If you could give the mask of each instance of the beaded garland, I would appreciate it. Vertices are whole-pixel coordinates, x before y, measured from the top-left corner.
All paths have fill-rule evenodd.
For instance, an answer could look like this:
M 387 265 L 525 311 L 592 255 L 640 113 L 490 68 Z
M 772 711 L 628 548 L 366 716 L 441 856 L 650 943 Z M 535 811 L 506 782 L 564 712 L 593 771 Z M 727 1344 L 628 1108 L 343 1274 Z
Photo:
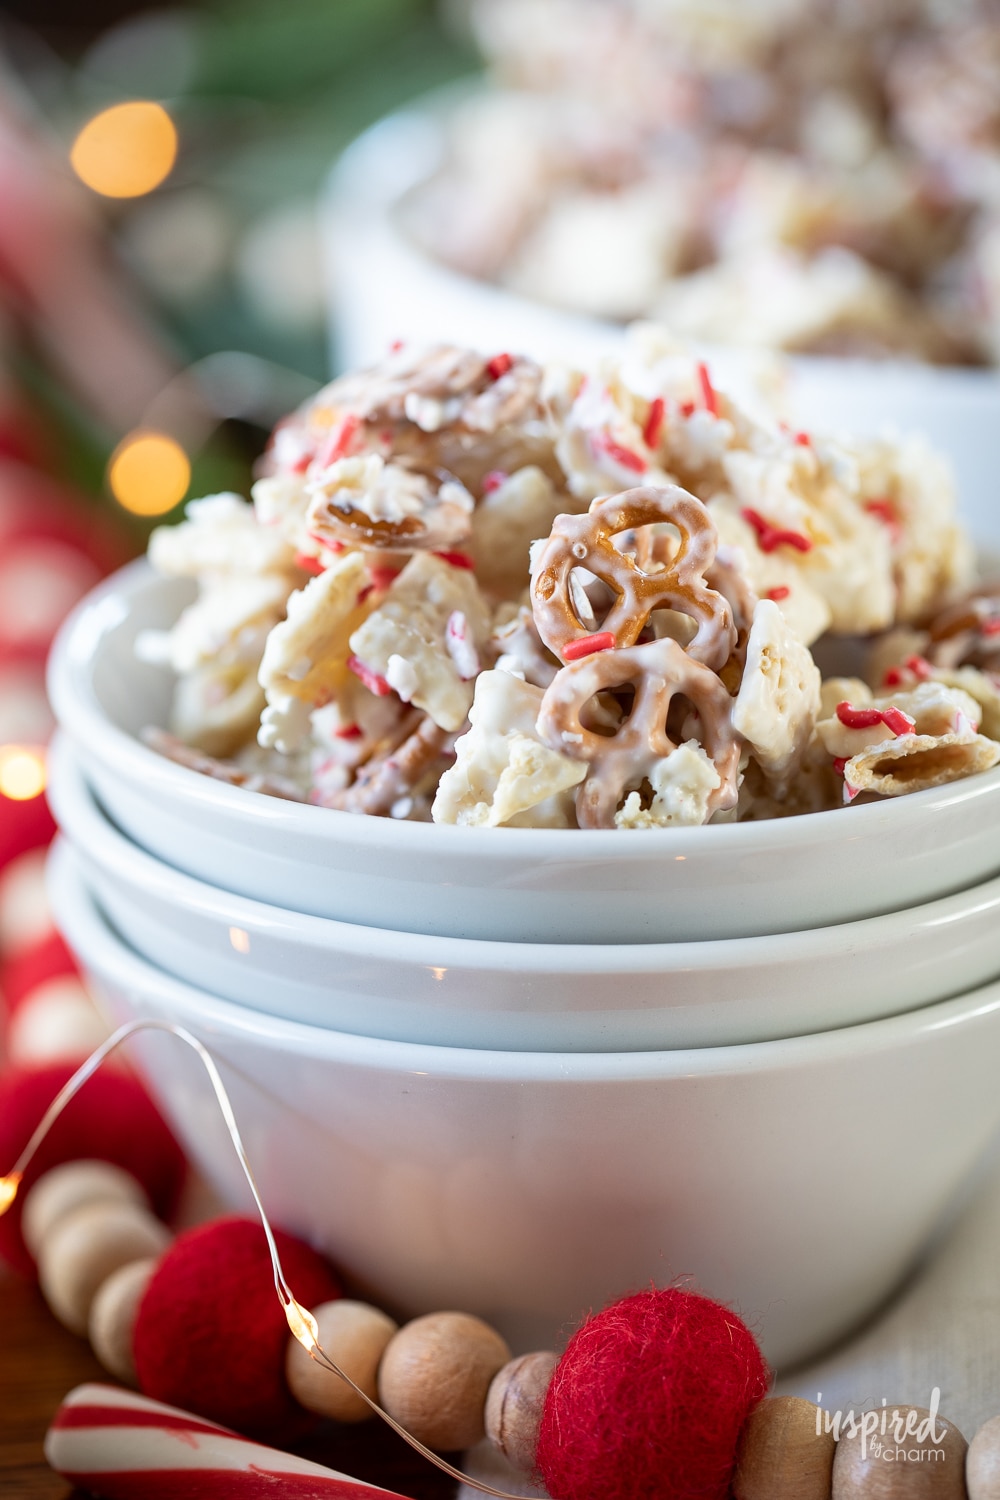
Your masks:
M 353 1423 L 373 1415 L 361 1392 L 418 1443 L 441 1452 L 470 1447 L 485 1436 L 512 1466 L 542 1481 L 557 1500 L 832 1500 L 995 1500 L 1000 1493 L 1000 1418 L 985 1425 L 969 1447 L 954 1424 L 912 1407 L 888 1408 L 888 1423 L 934 1422 L 943 1460 L 933 1465 L 875 1463 L 855 1430 L 835 1439 L 820 1408 L 799 1398 L 766 1396 L 770 1376 L 751 1332 L 731 1310 L 694 1292 L 674 1287 L 637 1293 L 586 1319 L 561 1356 L 549 1350 L 514 1357 L 499 1334 L 480 1319 L 453 1310 L 426 1315 L 399 1327 L 380 1309 L 342 1297 L 333 1272 L 305 1243 L 280 1235 L 282 1258 L 311 1307 L 322 1344 L 355 1388 L 312 1361 L 274 1303 L 266 1235 L 258 1222 L 230 1216 L 171 1238 L 139 1182 L 123 1169 L 80 1159 L 67 1158 L 37 1179 L 24 1200 L 23 1230 L 52 1310 L 73 1330 L 88 1332 L 96 1354 L 112 1373 L 157 1400 L 183 1400 L 201 1415 L 250 1432 L 294 1433 L 315 1416 Z M 38 1121 L 22 1120 L 24 1134 Z

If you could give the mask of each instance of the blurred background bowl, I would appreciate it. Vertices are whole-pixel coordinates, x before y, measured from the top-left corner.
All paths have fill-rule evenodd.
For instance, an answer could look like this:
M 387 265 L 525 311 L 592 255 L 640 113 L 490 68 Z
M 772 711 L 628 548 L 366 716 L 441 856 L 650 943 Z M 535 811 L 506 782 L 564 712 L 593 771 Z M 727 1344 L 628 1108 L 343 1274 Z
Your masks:
M 501 286 L 462 274 L 429 256 L 405 231 L 402 210 L 408 196 L 437 173 L 447 156 L 449 117 L 475 86 L 465 83 L 440 90 L 371 126 L 340 157 L 329 177 L 320 212 L 330 287 L 329 335 L 338 367 L 363 366 L 380 358 L 395 339 L 430 343 L 452 340 L 486 350 L 511 350 L 571 362 L 584 362 L 621 347 L 623 326 L 536 302 Z M 979 539 L 1000 551 L 1000 528 L 995 497 L 995 477 L 1000 461 L 1000 376 L 989 370 L 924 366 L 902 361 L 789 356 L 707 346 L 704 351 L 718 385 L 759 403 L 758 379 L 765 370 L 771 391 L 780 368 L 790 415 L 801 425 L 825 432 L 921 431 L 951 457 L 968 526 Z

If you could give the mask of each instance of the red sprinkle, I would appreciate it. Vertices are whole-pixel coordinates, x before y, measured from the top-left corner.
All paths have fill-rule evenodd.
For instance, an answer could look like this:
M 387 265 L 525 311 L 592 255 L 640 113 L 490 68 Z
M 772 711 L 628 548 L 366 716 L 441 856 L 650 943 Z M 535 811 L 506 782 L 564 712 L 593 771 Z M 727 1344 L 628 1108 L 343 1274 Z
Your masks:
M 794 434 L 794 443 L 799 446 L 808 447 L 812 446 L 810 433 L 804 431 L 800 431 Z
M 372 566 L 369 571 L 372 586 L 379 591 L 387 589 L 398 575 L 400 570 L 383 566 Z
M 313 459 L 313 455 L 309 453 L 303 453 L 295 462 L 292 466 L 292 472 L 300 474 L 305 473 L 309 467 Z
M 325 467 L 345 456 L 360 424 L 359 418 L 353 414 L 347 414 L 330 433 L 326 443 L 317 456 L 320 466 Z
M 719 417 L 718 399 L 717 393 L 712 383 L 707 366 L 702 361 L 697 364 L 697 371 L 704 407 L 714 416 Z
M 512 368 L 514 361 L 512 356 L 508 353 L 502 353 L 493 357 L 486 366 L 487 373 L 493 381 L 498 380 Z
M 756 531 L 760 548 L 766 553 L 770 553 L 782 545 L 788 545 L 803 553 L 811 551 L 815 543 L 808 536 L 794 531 L 777 528 L 757 511 L 748 507 L 741 509 L 741 515 Z
M 902 670 L 896 667 L 887 670 L 883 677 L 882 684 L 885 687 L 896 687 L 902 685 L 904 681 L 904 674 Z
M 665 404 L 663 397 L 655 397 L 651 403 L 643 431 L 643 441 L 649 449 L 656 449 L 663 427 Z
M 687 418 L 691 416 L 695 409 L 695 403 L 691 401 L 686 401 L 681 403 L 679 409 L 682 417 Z
M 590 655 L 612 649 L 616 646 L 616 639 L 614 633 L 609 631 L 603 631 L 594 634 L 578 638 L 568 643 L 563 651 L 563 656 L 566 661 L 574 661 Z
M 296 567 L 313 575 L 317 575 L 325 571 L 325 566 L 321 560 L 313 555 L 297 552 L 294 558 Z
M 482 483 L 482 489 L 484 494 L 491 494 L 498 490 L 506 481 L 509 475 L 504 471 L 494 470 L 488 472 L 485 476 Z
M 845 699 L 836 706 L 836 716 L 841 723 L 850 729 L 865 729 L 873 727 L 883 722 L 882 712 L 876 708 L 855 708 Z
M 844 776 L 849 757 L 836 757 L 833 762 L 833 770 L 837 775 Z
M 444 561 L 451 566 L 461 569 L 473 571 L 475 567 L 474 561 L 468 554 L 458 551 L 436 551 L 432 554 Z
M 881 723 L 898 736 L 912 733 L 915 727 L 915 720 L 893 704 L 888 709 L 866 708 L 854 709 L 846 700 L 836 706 L 836 715 L 839 721 L 850 729 L 867 729 Z
M 375 584 L 370 582 L 359 591 L 356 602 L 356 607 L 361 605 L 374 592 Z
M 392 688 L 384 676 L 370 668 L 357 657 L 352 654 L 347 661 L 348 668 L 370 692 L 379 697 L 388 695 L 392 692 Z
M 335 539 L 327 539 L 315 533 L 309 533 L 312 540 L 325 549 L 336 554 L 343 553 L 346 549 L 346 543 Z
M 601 434 L 595 440 L 595 446 L 601 451 L 624 468 L 636 473 L 644 473 L 647 468 L 646 462 L 640 455 L 618 443 L 606 434 Z
M 875 498 L 865 502 L 864 509 L 890 525 L 898 525 L 897 513 L 892 501 L 886 498 Z
M 788 586 L 776 586 L 768 591 L 765 597 L 774 602 L 780 602 L 789 597 L 791 591 Z
M 905 667 L 920 681 L 930 680 L 933 670 L 931 663 L 927 659 L 919 655 L 913 655 L 906 660 Z
M 334 733 L 336 738 L 346 740 L 351 740 L 359 738 L 363 735 L 363 731 L 360 725 L 355 722 L 337 729 Z

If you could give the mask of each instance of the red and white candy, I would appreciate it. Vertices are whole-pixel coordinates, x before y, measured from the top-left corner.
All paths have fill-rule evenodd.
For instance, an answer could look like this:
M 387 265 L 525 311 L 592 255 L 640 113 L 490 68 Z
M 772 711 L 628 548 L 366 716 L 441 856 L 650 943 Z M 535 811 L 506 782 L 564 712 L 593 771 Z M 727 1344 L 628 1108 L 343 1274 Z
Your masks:
M 47 1434 L 44 1451 L 49 1465 L 73 1485 L 112 1500 L 192 1500 L 270 1500 L 279 1493 L 283 1500 L 389 1500 L 401 1500 L 398 1495 L 289 1454 L 254 1443 L 218 1425 L 128 1391 L 98 1384 L 79 1386 L 66 1397 Z

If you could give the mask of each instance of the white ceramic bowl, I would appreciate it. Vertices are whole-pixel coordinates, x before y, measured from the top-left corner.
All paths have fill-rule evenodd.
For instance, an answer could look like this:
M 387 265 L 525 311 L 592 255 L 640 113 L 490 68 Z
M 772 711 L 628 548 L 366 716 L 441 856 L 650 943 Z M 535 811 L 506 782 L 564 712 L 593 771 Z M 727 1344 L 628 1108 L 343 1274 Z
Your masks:
M 61 828 L 78 853 L 85 880 L 114 928 L 137 952 L 179 979 L 203 985 L 224 998 L 285 1018 L 391 1040 L 518 1051 L 625 1051 L 756 1042 L 836 1028 L 909 1010 L 971 989 L 1000 975 L 1000 878 L 934 903 L 855 923 L 783 935 L 693 943 L 598 945 L 505 943 L 425 936 L 352 925 L 284 910 L 229 894 L 174 870 L 123 837 L 99 810 L 64 738 L 59 738 L 50 756 L 50 799 Z
M 401 207 L 408 193 L 436 172 L 446 157 L 448 118 L 455 101 L 469 94 L 468 83 L 439 91 L 372 126 L 341 156 L 330 177 L 321 214 L 331 289 L 330 332 L 337 367 L 361 367 L 381 357 L 393 339 L 404 338 L 428 343 L 448 339 L 488 350 L 512 349 L 537 355 L 585 362 L 620 345 L 621 326 L 536 302 L 505 289 L 455 272 L 419 249 L 401 228 Z M 879 432 L 886 427 L 918 430 L 951 455 L 968 520 L 981 540 L 1000 542 L 995 500 L 995 477 L 1000 461 L 1000 376 L 991 371 L 921 367 L 909 363 L 800 357 L 787 359 L 788 394 L 801 424 L 825 431 Z M 717 379 L 735 392 L 752 385 L 761 358 L 751 352 L 705 349 Z
M 165 723 L 171 687 L 170 673 L 136 660 L 132 646 L 139 629 L 170 625 L 189 596 L 187 581 L 156 578 L 141 561 L 108 579 L 72 613 L 59 635 L 50 663 L 49 688 L 54 710 L 106 812 L 134 841 L 176 867 L 226 890 L 298 911 L 371 926 L 462 937 L 565 943 L 654 942 L 748 936 L 831 925 L 900 909 L 968 888 L 1000 871 L 1000 769 L 897 800 L 769 822 L 640 832 L 466 828 L 402 822 L 315 808 L 248 792 L 192 772 L 157 755 L 135 737 L 144 725 Z
M 50 888 L 56 917 L 117 1022 L 151 1016 L 191 1028 L 220 1061 L 266 1206 L 277 1222 L 319 1244 L 385 1303 L 405 1314 L 460 1307 L 493 1320 L 517 1348 L 549 1347 L 583 1310 L 642 1285 L 686 1274 L 751 1319 L 772 1362 L 785 1366 L 811 1355 L 860 1321 L 897 1284 L 995 1135 L 1000 1118 L 995 1062 L 1000 1041 L 1000 984 L 903 1016 L 805 1038 L 747 1046 L 689 1051 L 591 1054 L 518 1053 L 431 1047 L 357 1037 L 262 1015 L 178 982 L 133 955 L 99 918 L 66 845 L 53 856 Z M 198 1061 L 175 1039 L 153 1034 L 136 1041 L 144 1070 L 186 1147 L 226 1200 L 248 1206 L 236 1163 Z

